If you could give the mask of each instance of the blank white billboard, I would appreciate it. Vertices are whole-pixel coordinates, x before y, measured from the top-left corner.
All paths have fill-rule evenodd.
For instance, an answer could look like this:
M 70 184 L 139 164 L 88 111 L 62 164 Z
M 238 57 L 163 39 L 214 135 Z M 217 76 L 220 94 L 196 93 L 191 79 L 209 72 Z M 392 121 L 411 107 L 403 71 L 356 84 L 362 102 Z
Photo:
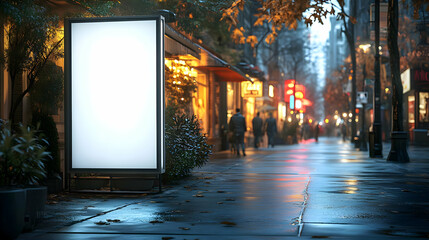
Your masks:
M 70 68 L 69 85 L 69 107 L 71 112 L 69 118 L 69 126 L 71 169 L 160 169 L 163 164 L 163 110 L 164 106 L 163 65 L 163 29 L 158 19 L 106 20 L 97 21 L 89 20 L 69 21 L 69 64 Z

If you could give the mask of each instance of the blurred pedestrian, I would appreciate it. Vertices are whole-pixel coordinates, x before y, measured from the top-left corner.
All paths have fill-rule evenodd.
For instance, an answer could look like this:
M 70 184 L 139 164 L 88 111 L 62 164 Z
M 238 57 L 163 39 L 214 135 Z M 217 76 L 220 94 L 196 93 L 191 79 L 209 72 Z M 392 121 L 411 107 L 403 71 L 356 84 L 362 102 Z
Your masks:
M 245 152 L 244 139 L 244 133 L 247 131 L 245 117 L 240 113 L 240 109 L 238 107 L 236 110 L 236 114 L 233 115 L 230 120 L 229 126 L 229 130 L 233 132 L 235 142 L 235 146 L 237 153 L 238 157 L 240 154 L 240 145 L 241 145 L 243 156 L 246 156 Z
M 231 148 L 230 148 L 232 153 L 235 154 L 237 153 L 236 145 L 235 140 L 234 133 L 230 131 L 227 135 L 229 144 L 230 144 Z
M 268 138 L 268 147 L 270 144 L 273 148 L 274 146 L 274 139 L 277 133 L 277 125 L 276 121 L 273 117 L 273 115 L 270 111 L 269 116 L 269 117 L 270 118 L 266 119 L 265 125 L 266 131 Z
M 346 141 L 347 129 L 346 125 L 344 122 L 341 127 L 342 138 L 344 142 Z
M 318 142 L 319 130 L 320 130 L 319 127 L 319 123 L 317 123 L 315 127 L 315 141 Z
M 262 135 L 262 131 L 263 123 L 262 119 L 259 117 L 260 115 L 259 111 L 256 116 L 252 119 L 252 123 L 254 139 L 254 145 L 255 149 L 258 149 L 261 139 Z

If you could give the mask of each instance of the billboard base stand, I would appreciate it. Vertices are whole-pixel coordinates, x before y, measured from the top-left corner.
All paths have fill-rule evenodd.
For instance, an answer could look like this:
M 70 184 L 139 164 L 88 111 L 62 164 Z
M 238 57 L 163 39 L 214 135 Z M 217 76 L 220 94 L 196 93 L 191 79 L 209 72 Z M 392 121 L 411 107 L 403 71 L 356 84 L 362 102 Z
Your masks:
M 133 175 L 98 175 L 93 173 L 83 174 L 75 174 L 69 175 L 68 182 L 69 187 L 67 191 L 72 192 L 112 193 L 161 193 L 162 189 L 161 174 L 149 174 L 141 175 L 143 174 Z M 158 180 L 158 189 L 156 189 L 156 183 Z
M 158 193 L 162 193 L 162 174 L 158 174 Z

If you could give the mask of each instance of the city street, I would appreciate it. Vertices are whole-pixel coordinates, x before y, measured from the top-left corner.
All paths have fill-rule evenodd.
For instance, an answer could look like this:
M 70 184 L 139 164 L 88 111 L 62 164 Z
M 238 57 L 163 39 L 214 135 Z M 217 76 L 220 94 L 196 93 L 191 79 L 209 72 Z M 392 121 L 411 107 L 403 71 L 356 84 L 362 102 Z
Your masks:
M 173 1 L 151 0 L 140 1 L 84 0 L 0 0 L 0 7 L 0 117 L 0 240 L 169 239 L 314 239 L 429 239 L 429 13 L 429 0 L 281 1 L 274 0 L 254 1 Z M 233 152 L 241 148 L 241 155 Z
M 33 232 L 21 234 L 18 239 L 214 239 L 283 239 L 298 238 L 361 239 L 365 236 L 369 239 L 429 239 L 429 151 L 425 148 L 409 147 L 410 163 L 402 164 L 385 162 L 391 145 L 384 145 L 384 159 L 370 159 L 367 152 L 358 152 L 349 141 L 345 143 L 339 138 L 320 138 L 318 144 L 312 140 L 295 145 L 277 146 L 273 148 L 247 149 L 247 157 L 236 157 L 227 151 L 214 154 L 210 162 L 201 169 L 195 169 L 193 175 L 179 184 L 165 187 L 163 193 L 126 195 L 114 194 L 62 194 L 50 197 L 46 209 L 46 218 Z

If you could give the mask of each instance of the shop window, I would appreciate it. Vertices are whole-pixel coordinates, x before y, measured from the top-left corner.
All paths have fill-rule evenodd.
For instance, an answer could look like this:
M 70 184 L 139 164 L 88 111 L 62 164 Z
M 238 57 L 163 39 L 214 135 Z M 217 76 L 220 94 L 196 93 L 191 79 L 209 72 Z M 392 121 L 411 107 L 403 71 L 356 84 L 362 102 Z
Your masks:
M 246 120 L 247 131 L 248 130 L 249 132 L 252 126 L 252 120 L 255 115 L 255 98 L 246 98 L 245 100 L 244 98 L 245 104 L 245 110 L 243 113 Z
M 419 118 L 420 122 L 429 122 L 429 92 L 419 92 Z
M 415 96 L 411 95 L 413 96 L 408 96 L 408 116 L 409 130 L 412 131 L 415 127 L 415 119 L 414 112 L 415 100 Z
M 235 112 L 235 106 L 234 99 L 235 101 L 234 92 L 234 88 L 233 83 L 229 82 L 227 84 L 227 119 L 229 123 L 229 120 Z
M 198 74 L 197 81 L 197 89 L 194 93 L 193 103 L 194 113 L 196 115 L 197 115 L 200 122 L 201 126 L 204 130 L 204 131 L 208 131 L 207 111 L 207 84 L 206 75 L 204 74 Z
M 269 97 L 274 97 L 274 86 L 273 85 L 269 85 Z

